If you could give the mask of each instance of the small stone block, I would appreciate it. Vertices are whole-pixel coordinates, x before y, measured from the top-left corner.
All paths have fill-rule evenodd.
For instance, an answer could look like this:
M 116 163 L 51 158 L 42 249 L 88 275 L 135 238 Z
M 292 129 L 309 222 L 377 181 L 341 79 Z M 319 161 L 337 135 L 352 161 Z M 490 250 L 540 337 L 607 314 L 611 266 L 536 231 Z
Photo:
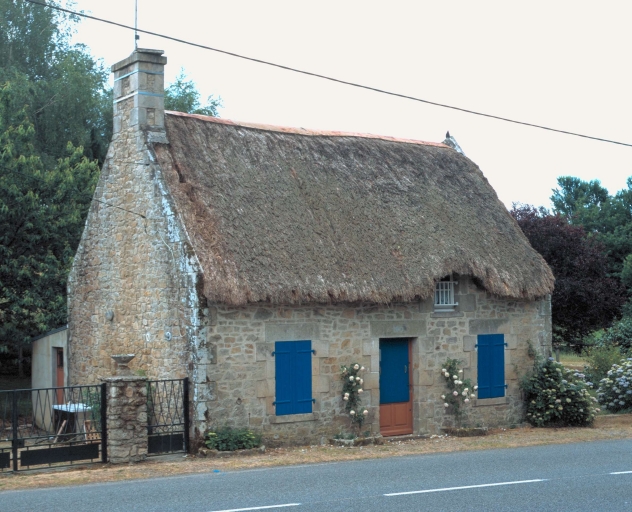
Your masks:
M 422 370 L 418 372 L 419 378 L 419 385 L 424 386 L 430 386 L 434 384 L 434 374 L 439 372 L 438 371 L 426 370 Z
M 268 396 L 269 395 L 268 388 L 268 381 L 266 380 L 260 380 L 256 382 L 256 394 L 257 398 L 263 398 Z
M 365 389 L 377 389 L 379 386 L 379 373 L 375 372 L 367 372 L 361 377 L 365 380 L 363 385 Z

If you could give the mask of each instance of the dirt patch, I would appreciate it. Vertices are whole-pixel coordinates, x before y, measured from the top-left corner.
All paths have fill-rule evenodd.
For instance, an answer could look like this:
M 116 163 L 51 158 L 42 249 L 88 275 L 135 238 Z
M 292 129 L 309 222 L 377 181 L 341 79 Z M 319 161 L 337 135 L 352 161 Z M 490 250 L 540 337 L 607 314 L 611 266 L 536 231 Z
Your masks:
M 81 467 L 70 470 L 0 475 L 0 491 L 19 489 L 75 485 L 218 471 L 225 471 L 265 467 L 391 457 L 461 451 L 508 448 L 552 444 L 562 444 L 603 440 L 632 439 L 632 414 L 620 415 L 606 415 L 598 417 L 593 428 L 525 428 L 489 430 L 487 437 L 459 438 L 447 436 L 431 436 L 430 438 L 390 442 L 380 445 L 352 447 L 317 446 L 269 449 L 265 453 L 251 456 L 221 459 L 217 458 L 210 459 L 176 455 L 151 459 L 145 462 L 131 465 L 115 466 L 110 464 Z

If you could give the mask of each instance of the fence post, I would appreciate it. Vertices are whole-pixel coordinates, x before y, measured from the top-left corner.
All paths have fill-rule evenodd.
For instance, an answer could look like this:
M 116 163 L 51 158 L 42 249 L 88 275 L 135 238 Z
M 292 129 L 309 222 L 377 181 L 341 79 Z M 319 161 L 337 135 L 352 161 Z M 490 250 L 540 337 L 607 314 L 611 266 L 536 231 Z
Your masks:
M 114 464 L 142 461 L 146 458 L 148 451 L 147 410 L 147 378 L 133 375 L 127 375 L 106 378 L 102 380 L 107 387 L 106 423 L 107 437 L 107 452 L 110 462 Z
M 12 409 L 12 442 L 13 464 L 13 471 L 18 472 L 18 449 L 19 445 L 18 432 L 18 396 L 17 391 L 13 390 Z
M 189 441 L 190 443 L 189 434 L 190 430 L 189 411 L 189 381 L 188 377 L 183 379 L 183 398 L 184 420 L 184 444 L 185 452 L 189 454 Z
M 101 384 L 101 406 L 100 410 L 102 411 L 101 416 L 101 445 L 102 462 L 106 464 L 108 460 L 107 445 L 108 447 L 107 432 L 107 386 L 105 382 Z

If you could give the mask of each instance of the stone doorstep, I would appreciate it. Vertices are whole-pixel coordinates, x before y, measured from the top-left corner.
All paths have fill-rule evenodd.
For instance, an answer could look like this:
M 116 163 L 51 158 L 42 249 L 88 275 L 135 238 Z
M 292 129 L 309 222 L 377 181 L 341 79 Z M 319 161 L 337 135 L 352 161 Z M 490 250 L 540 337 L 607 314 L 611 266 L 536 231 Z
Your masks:
M 453 427 L 444 427 L 440 430 L 449 436 L 460 437 L 467 437 L 486 436 L 488 433 L 488 428 L 484 427 L 461 428 Z
M 225 457 L 246 456 L 256 455 L 265 453 L 266 449 L 265 445 L 259 446 L 261 447 L 250 449 L 244 449 L 232 451 L 221 451 L 213 449 L 200 448 L 198 452 L 198 456 L 203 457 L 212 457 L 221 458 Z

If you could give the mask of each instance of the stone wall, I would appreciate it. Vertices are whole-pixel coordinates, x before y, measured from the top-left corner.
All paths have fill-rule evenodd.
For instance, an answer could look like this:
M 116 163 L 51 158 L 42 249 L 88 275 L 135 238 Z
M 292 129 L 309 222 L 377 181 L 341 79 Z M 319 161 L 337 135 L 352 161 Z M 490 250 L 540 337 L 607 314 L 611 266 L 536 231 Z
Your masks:
M 321 437 L 350 429 L 341 398 L 340 365 L 358 362 L 366 367 L 363 402 L 370 409 L 366 429 L 379 433 L 379 338 L 407 338 L 412 340 L 413 394 L 414 433 L 436 433 L 443 426 L 452 426 L 453 418 L 445 412 L 440 395 L 447 391 L 440 370 L 447 357 L 462 359 L 465 369 L 464 377 L 477 381 L 476 335 L 502 333 L 508 345 L 505 351 L 506 396 L 500 399 L 473 400 L 467 420 L 470 425 L 492 426 L 518 423 L 523 419 L 518 378 L 532 365 L 535 352 L 550 354 L 550 300 L 524 301 L 499 299 L 480 289 L 468 277 L 461 277 L 455 292 L 459 305 L 454 312 L 434 313 L 432 300 L 414 304 L 386 306 L 364 305 L 353 306 L 259 307 L 229 308 L 218 306 L 206 310 L 208 329 L 205 348 L 207 359 L 198 363 L 197 375 L 200 389 L 205 388 L 206 400 L 197 402 L 199 429 L 224 425 L 247 426 L 262 432 L 268 443 L 319 441 Z M 312 414 L 292 416 L 275 416 L 275 378 L 274 341 L 310 339 L 316 352 L 312 359 L 312 386 L 315 402 Z
M 197 293 L 198 265 L 174 209 L 148 142 L 165 139 L 159 105 L 164 88 L 162 69 L 166 60 L 155 52 L 140 51 L 113 67 L 115 78 L 114 133 L 69 279 L 69 379 L 72 384 L 90 384 L 114 373 L 115 367 L 110 355 L 131 353 L 137 356 L 130 365 L 132 369 L 153 379 L 195 377 L 190 361 L 195 357 L 200 328 L 200 299 Z

